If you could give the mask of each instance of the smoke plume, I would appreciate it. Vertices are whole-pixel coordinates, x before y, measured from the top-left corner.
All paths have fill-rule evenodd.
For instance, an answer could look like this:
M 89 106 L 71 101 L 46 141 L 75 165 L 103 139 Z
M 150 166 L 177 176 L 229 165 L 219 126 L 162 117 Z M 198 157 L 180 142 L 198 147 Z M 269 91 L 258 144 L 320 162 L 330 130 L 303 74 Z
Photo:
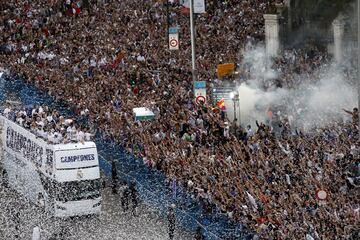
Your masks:
M 357 95 L 356 88 L 350 83 L 349 78 L 354 77 L 344 73 L 343 68 L 341 68 L 334 63 L 330 64 L 324 64 L 311 74 L 296 75 L 296 73 L 291 72 L 296 78 L 300 78 L 300 83 L 294 89 L 290 89 L 283 87 L 275 87 L 274 82 L 278 77 L 283 75 L 280 71 L 268 70 L 272 64 L 271 62 L 266 63 L 265 47 L 247 47 L 244 54 L 243 66 L 247 69 L 248 76 L 248 80 L 237 87 L 240 98 L 241 125 L 254 125 L 255 120 L 266 121 L 267 117 L 266 112 L 270 107 L 274 114 L 283 117 L 287 117 L 294 127 L 309 129 L 328 125 L 336 121 L 344 119 L 345 115 L 341 108 L 350 110 L 357 105 Z M 233 107 L 228 107 L 231 116 Z

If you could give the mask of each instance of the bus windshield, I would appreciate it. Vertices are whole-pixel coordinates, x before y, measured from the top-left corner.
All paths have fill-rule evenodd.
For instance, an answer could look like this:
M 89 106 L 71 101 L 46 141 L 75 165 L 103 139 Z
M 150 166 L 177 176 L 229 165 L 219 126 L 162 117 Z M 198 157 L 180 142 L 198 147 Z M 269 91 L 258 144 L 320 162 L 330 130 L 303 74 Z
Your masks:
M 57 185 L 56 192 L 57 200 L 62 202 L 75 201 L 90 199 L 94 199 L 100 197 L 100 179 L 97 179 L 93 180 L 88 180 L 78 181 L 66 182 L 58 183 Z

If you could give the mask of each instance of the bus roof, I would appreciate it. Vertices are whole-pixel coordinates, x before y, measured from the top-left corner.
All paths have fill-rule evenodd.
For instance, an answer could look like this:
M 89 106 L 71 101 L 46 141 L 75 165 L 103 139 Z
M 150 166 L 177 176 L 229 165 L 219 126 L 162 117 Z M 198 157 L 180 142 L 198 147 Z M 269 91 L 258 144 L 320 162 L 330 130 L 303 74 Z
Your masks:
M 94 142 L 89 141 L 87 142 L 70 143 L 64 144 L 54 144 L 53 147 L 54 151 L 71 150 L 78 149 L 95 148 L 96 146 Z

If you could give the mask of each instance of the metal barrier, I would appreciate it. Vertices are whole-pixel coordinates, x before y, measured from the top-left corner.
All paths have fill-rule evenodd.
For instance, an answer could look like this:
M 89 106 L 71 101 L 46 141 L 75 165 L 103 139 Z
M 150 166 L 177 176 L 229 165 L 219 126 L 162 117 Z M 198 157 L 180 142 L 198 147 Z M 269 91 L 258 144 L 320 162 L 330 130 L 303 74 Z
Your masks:
M 101 133 L 96 133 L 95 140 L 99 154 L 100 166 L 105 175 L 111 176 L 111 168 L 110 159 L 117 160 L 118 171 L 120 179 L 128 182 L 132 181 L 136 181 L 140 199 L 145 203 L 156 209 L 161 216 L 165 218 L 167 213 L 168 207 L 174 202 L 177 206 L 176 216 L 178 221 L 187 231 L 195 232 L 200 225 L 207 240 L 230 239 L 251 239 L 252 235 L 248 230 L 241 225 L 233 222 L 217 208 L 212 214 L 204 213 L 198 201 L 192 197 L 190 193 L 178 186 L 174 189 L 170 188 L 166 182 L 166 178 L 164 174 L 158 170 L 150 169 L 143 163 L 142 159 L 137 158 L 126 152 L 124 148 L 118 145 L 114 142 L 104 138 Z M 44 104 L 56 109 L 66 116 L 73 116 L 73 113 L 65 105 L 60 102 L 56 101 L 50 96 L 40 91 L 33 86 L 21 80 L 3 76 L 0 80 L 0 100 L 4 101 L 7 93 L 14 92 L 18 94 L 21 101 L 24 105 Z

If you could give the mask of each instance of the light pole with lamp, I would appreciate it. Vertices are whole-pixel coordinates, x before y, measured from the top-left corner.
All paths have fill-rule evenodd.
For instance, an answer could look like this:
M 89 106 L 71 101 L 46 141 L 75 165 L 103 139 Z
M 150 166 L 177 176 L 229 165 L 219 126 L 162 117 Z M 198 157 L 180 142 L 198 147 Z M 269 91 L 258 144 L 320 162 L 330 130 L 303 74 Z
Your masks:
M 195 40 L 195 35 L 194 16 L 194 0 L 190 0 L 190 25 L 191 43 L 192 61 L 192 71 L 193 89 L 195 94 L 195 83 L 197 80 L 197 74 L 196 63 L 196 59 Z
M 232 98 L 234 109 L 234 119 L 233 121 L 237 123 L 237 122 L 239 119 L 237 117 L 237 108 L 236 104 L 237 105 L 239 101 L 239 95 L 238 91 L 234 91 L 236 92 L 231 92 L 230 95 L 231 100 Z M 239 115 L 240 113 L 240 108 L 239 110 Z

